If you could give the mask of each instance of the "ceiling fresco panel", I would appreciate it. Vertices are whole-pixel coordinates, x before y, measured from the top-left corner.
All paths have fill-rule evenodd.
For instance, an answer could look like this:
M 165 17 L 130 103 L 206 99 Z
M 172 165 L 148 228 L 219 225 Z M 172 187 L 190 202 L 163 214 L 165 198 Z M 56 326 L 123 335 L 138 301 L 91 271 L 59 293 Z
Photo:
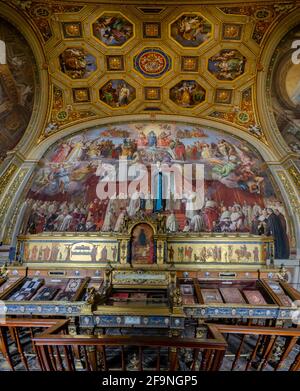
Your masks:
M 96 60 L 95 57 L 84 49 L 79 47 L 71 47 L 66 49 L 61 53 L 59 57 L 60 67 L 61 71 L 72 79 L 84 79 L 89 77 L 97 68 Z
M 117 79 L 113 79 L 108 81 L 104 86 L 100 88 L 99 93 L 100 100 L 106 104 L 113 108 L 121 108 L 130 104 L 136 97 L 136 93 L 135 88 L 128 83 L 124 80 Z
M 94 36 L 104 45 L 110 47 L 120 47 L 130 40 L 134 35 L 134 25 L 124 16 L 120 13 L 107 12 L 101 15 L 92 25 L 93 31 Z
M 44 130 L 56 119 L 50 127 L 52 132 L 71 124 L 76 116 L 82 119 L 82 111 L 96 113 L 102 118 L 115 112 L 122 114 L 132 114 L 144 112 L 145 108 L 167 114 L 177 113 L 190 116 L 215 118 L 215 121 L 234 123 L 250 133 L 249 126 L 256 126 L 258 121 L 253 119 L 253 107 L 247 106 L 243 109 L 245 98 L 242 92 L 255 82 L 257 74 L 262 68 L 258 62 L 260 50 L 268 33 L 277 22 L 295 8 L 288 5 L 278 7 L 268 4 L 239 4 L 228 6 L 198 5 L 180 5 L 148 6 L 121 4 L 99 4 L 95 1 L 79 4 L 39 1 L 28 1 L 22 4 L 8 0 L 9 4 L 35 25 L 36 33 L 43 44 L 47 61 L 43 69 L 48 69 L 51 86 L 59 84 L 64 93 L 64 102 L 59 111 L 49 112 L 48 120 Z M 120 104 L 117 91 L 108 104 L 102 93 L 101 99 L 99 93 L 112 80 L 124 80 L 130 92 L 129 98 Z M 179 90 L 188 88 L 182 81 L 187 81 L 195 96 L 189 102 L 179 98 Z M 112 89 L 120 90 L 120 85 Z M 202 87 L 205 91 L 200 93 Z
M 184 47 L 193 48 L 198 47 L 203 44 L 212 37 L 213 31 L 213 27 L 211 23 L 199 14 L 193 13 L 187 13 L 182 15 L 177 19 L 170 25 L 170 36 L 179 44 Z

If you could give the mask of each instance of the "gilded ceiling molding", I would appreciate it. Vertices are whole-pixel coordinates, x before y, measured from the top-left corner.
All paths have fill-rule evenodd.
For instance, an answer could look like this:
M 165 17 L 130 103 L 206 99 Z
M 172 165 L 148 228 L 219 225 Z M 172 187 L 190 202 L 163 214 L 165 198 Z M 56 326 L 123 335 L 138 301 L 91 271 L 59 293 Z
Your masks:
M 81 11 L 84 7 L 84 5 L 75 5 L 61 4 L 57 1 L 53 3 L 48 1 L 46 2 L 40 2 L 28 0 L 11 0 L 10 3 L 17 8 L 24 14 L 26 18 L 32 20 L 40 35 L 42 39 L 45 43 L 53 37 L 53 31 L 51 25 L 51 19 L 55 18 L 55 14 L 62 13 L 70 13 L 68 12 L 76 13 Z
M 300 205 L 299 198 L 289 180 L 287 175 L 283 170 L 279 170 L 278 172 L 277 170 L 277 174 L 286 191 L 288 195 L 291 207 L 293 214 L 295 214 L 300 220 Z
M 261 53 L 260 62 L 265 72 L 258 72 L 257 77 L 256 89 L 257 93 L 256 96 L 257 101 L 256 102 L 258 117 L 262 127 L 265 131 L 266 136 L 269 142 L 271 148 L 279 154 L 279 160 L 281 160 L 292 152 L 289 147 L 288 147 L 279 130 L 271 106 L 270 88 L 269 86 L 271 74 L 267 71 L 269 67 L 276 48 L 283 37 L 293 28 L 299 24 L 300 16 L 300 9 L 298 8 L 293 12 L 288 14 L 272 32 L 262 49 Z
M 32 181 L 34 175 L 31 175 L 30 179 L 27 182 L 14 208 L 11 212 L 10 217 L 10 224 L 7 224 L 4 229 L 3 236 L 3 243 L 6 245 L 12 245 L 12 242 L 17 238 L 14 238 L 14 234 L 15 232 L 19 232 L 19 228 L 23 218 L 24 210 L 24 204 L 26 196 L 30 188 Z
M 234 123 L 241 129 L 266 142 L 261 126 L 255 117 L 253 98 L 254 91 L 249 90 L 256 76 L 259 46 L 252 36 L 252 17 L 261 27 L 268 19 L 268 27 L 280 11 L 270 11 L 270 6 L 264 6 L 264 12 L 245 13 L 243 7 L 235 7 L 242 11 L 234 15 L 235 23 L 230 23 L 231 15 L 224 12 L 214 6 L 204 8 L 200 5 L 191 12 L 189 6 L 176 7 L 172 5 L 163 7 L 149 19 L 140 7 L 108 4 L 110 5 L 98 7 L 93 3 L 84 3 L 68 4 L 64 2 L 47 1 L 14 1 L 14 5 L 34 24 L 39 26 L 38 39 L 43 42 L 47 63 L 45 67 L 51 78 L 51 94 L 48 114 L 44 126 L 38 127 L 41 131 L 39 141 L 75 122 L 89 121 L 96 117 L 108 117 L 147 111 L 186 115 L 190 117 L 205 117 L 214 112 L 218 120 Z M 101 24 L 110 24 L 113 18 L 117 18 L 120 29 L 118 36 L 111 34 L 108 38 L 101 35 Z M 192 26 L 194 15 L 205 33 L 199 35 L 195 28 L 185 34 L 180 29 L 183 20 L 190 20 Z M 123 98 L 126 90 L 128 96 Z
M 164 5 L 173 5 L 177 6 L 182 5 L 206 5 L 227 6 L 229 1 L 227 0 L 205 0 L 200 2 L 199 0 L 163 0 L 159 2 L 159 5 L 153 4 L 153 0 L 143 0 L 143 6 L 140 0 L 123 0 L 123 5 L 128 5 L 132 4 L 141 7 L 145 6 L 145 8 L 153 8 L 157 9 Z M 121 2 L 118 0 L 81 0 L 77 2 L 82 5 L 87 4 L 118 4 Z M 264 4 L 274 5 L 276 2 L 276 6 L 282 9 L 284 9 L 292 4 L 290 0 L 285 1 L 283 0 L 264 0 Z M 16 4 L 23 8 L 29 7 L 33 1 L 29 0 L 10 0 L 11 2 Z M 248 3 L 252 5 L 261 5 L 261 0 L 247 0 L 247 4 Z M 237 5 L 241 4 L 241 0 L 230 0 L 230 4 L 234 5 L 237 4 Z M 74 0 L 64 0 L 65 5 L 69 3 L 74 4 Z M 57 3 L 57 0 L 47 0 L 48 3 Z
M 1 198 L 6 188 L 12 177 L 15 173 L 18 167 L 13 163 L 11 163 L 6 169 L 5 171 L 0 178 L 0 198 Z
M 37 79 L 38 85 L 35 86 L 33 111 L 28 125 L 21 139 L 17 145 L 8 155 L 10 159 L 13 159 L 14 154 L 18 154 L 25 156 L 31 148 L 36 142 L 36 140 L 41 128 L 45 128 L 45 121 L 48 109 L 48 100 L 49 82 L 48 73 L 45 67 L 46 60 L 44 54 L 42 42 L 38 38 L 34 32 L 28 20 L 27 20 L 18 12 L 7 3 L 1 2 L 0 17 L 6 20 L 16 27 L 21 33 L 31 48 L 31 49 L 34 54 L 37 67 L 37 72 L 38 74 Z M 5 164 L 4 163 L 1 170 L 5 169 Z
M 234 123 L 236 124 L 262 141 L 267 144 L 267 140 L 261 127 L 258 123 L 255 112 L 253 98 L 253 87 L 250 87 L 241 92 L 241 102 L 239 107 L 234 107 L 234 109 L 229 111 L 213 111 L 209 116 L 218 120 Z
M 250 2 L 245 2 L 246 5 L 233 6 L 219 7 L 225 14 L 234 15 L 246 15 L 252 20 L 254 25 L 253 32 L 251 37 L 258 45 L 262 44 L 264 39 L 268 34 L 270 29 L 274 23 L 279 21 L 278 20 L 282 15 L 293 11 L 296 7 L 295 2 L 286 4 L 281 3 L 275 4 L 273 3 L 268 5 L 267 2 L 257 4 L 258 8 L 252 5 L 246 4 Z
M 3 230 L 4 227 L 3 224 L 5 221 L 6 216 L 9 214 L 10 208 L 12 204 L 12 201 L 16 195 L 27 173 L 29 169 L 28 167 L 24 168 L 21 168 L 18 174 L 10 186 L 6 194 L 6 196 L 2 201 L 0 205 L 0 226 Z
M 48 137 L 53 133 L 58 131 L 62 128 L 73 123 L 80 123 L 88 120 L 96 116 L 95 112 L 91 110 L 80 110 L 76 109 L 73 105 L 69 105 L 65 103 L 64 93 L 63 89 L 55 85 L 52 85 L 52 105 L 51 116 L 50 120 L 38 139 L 38 143 Z M 81 91 L 84 89 L 80 89 Z
M 292 178 L 295 185 L 296 186 L 299 193 L 300 195 L 300 174 L 296 167 L 293 165 L 288 168 L 288 171 L 291 177 Z

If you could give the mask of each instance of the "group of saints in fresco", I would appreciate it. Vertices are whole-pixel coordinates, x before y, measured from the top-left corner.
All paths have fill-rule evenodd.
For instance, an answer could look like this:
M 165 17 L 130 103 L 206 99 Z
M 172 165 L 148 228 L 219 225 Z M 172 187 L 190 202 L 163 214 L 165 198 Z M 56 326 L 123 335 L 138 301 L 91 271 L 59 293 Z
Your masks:
M 101 200 L 95 192 L 102 174 L 109 179 L 107 167 L 114 167 L 118 175 L 118 161 L 123 158 L 132 168 L 136 163 L 143 164 L 146 176 L 150 165 L 159 162 L 166 164 L 202 163 L 205 168 L 204 190 L 205 194 L 204 205 L 198 210 L 192 207 L 196 194 L 195 188 L 178 198 L 176 184 L 170 183 L 171 190 L 170 197 L 164 200 L 161 211 L 166 217 L 166 230 L 173 233 L 180 232 L 250 232 L 254 234 L 274 235 L 277 239 L 279 257 L 288 254 L 288 244 L 287 227 L 284 208 L 276 196 L 268 174 L 263 167 L 263 162 L 257 151 L 244 142 L 212 129 L 204 129 L 189 124 L 151 123 L 124 123 L 110 128 L 104 127 L 85 131 L 61 141 L 46 153 L 27 197 L 27 223 L 25 228 L 27 233 L 40 233 L 44 231 L 69 231 L 86 232 L 97 231 L 110 232 L 119 232 L 126 215 L 130 218 L 140 211 L 148 214 L 157 213 L 155 195 L 151 194 L 150 184 L 148 194 L 138 189 L 130 196 L 118 191 L 119 181 L 115 195 Z

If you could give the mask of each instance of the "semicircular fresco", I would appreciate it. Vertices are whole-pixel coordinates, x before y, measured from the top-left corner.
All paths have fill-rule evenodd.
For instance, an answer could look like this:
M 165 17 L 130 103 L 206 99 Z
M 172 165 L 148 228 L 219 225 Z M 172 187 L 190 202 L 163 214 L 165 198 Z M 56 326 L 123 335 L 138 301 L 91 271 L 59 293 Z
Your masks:
M 166 215 L 167 230 L 171 232 L 185 231 L 204 232 L 242 232 L 263 233 L 266 226 L 267 212 L 265 208 L 273 208 L 285 222 L 285 212 L 282 204 L 276 195 L 264 163 L 258 152 L 246 142 L 218 130 L 184 123 L 150 122 L 133 122 L 93 128 L 64 138 L 50 148 L 41 162 L 27 197 L 28 211 L 28 220 L 26 228 L 27 233 L 39 233 L 45 231 L 119 231 L 125 216 L 134 216 L 138 212 L 149 214 L 158 211 Z M 184 188 L 181 196 L 176 174 L 166 175 L 166 168 L 175 164 L 182 168 L 187 165 L 204 165 L 204 203 L 198 208 L 192 208 L 196 192 L 195 178 L 197 172 L 193 167 L 191 176 L 185 176 L 181 184 Z M 162 205 L 158 206 L 157 188 L 162 184 L 158 180 L 159 172 L 162 172 L 162 182 L 169 190 L 170 197 L 162 200 Z M 100 182 L 109 185 L 117 182 L 112 194 L 99 199 Z M 137 178 L 142 182 L 146 176 L 146 189 L 141 190 L 141 185 L 136 186 Z M 127 177 L 121 176 L 121 171 L 126 167 Z M 126 191 L 132 195 L 126 197 Z M 188 191 L 184 186 L 189 184 Z

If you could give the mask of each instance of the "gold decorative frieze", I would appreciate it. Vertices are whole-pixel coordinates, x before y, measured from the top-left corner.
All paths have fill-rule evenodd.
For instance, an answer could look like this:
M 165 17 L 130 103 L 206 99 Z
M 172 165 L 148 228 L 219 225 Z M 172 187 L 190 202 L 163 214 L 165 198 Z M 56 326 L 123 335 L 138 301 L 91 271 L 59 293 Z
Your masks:
M 291 206 L 293 213 L 300 217 L 300 205 L 299 198 L 296 193 L 287 176 L 285 172 L 283 171 L 277 171 L 277 173 L 288 195 Z
M 300 191 L 300 174 L 298 170 L 293 166 L 292 166 L 288 168 L 288 171 L 294 182 L 298 190 Z
M 18 175 L 13 182 L 10 187 L 8 191 L 7 195 L 3 201 L 0 206 L 0 225 L 1 227 L 3 223 L 6 215 L 9 209 L 10 204 L 11 202 L 18 190 L 28 170 L 28 168 L 24 168 L 22 169 L 21 169 Z
M 16 171 L 17 170 L 17 166 L 13 163 L 9 165 L 9 166 L 0 178 L 0 197 L 1 197 L 5 190 L 5 189 L 9 182 L 12 177 Z

